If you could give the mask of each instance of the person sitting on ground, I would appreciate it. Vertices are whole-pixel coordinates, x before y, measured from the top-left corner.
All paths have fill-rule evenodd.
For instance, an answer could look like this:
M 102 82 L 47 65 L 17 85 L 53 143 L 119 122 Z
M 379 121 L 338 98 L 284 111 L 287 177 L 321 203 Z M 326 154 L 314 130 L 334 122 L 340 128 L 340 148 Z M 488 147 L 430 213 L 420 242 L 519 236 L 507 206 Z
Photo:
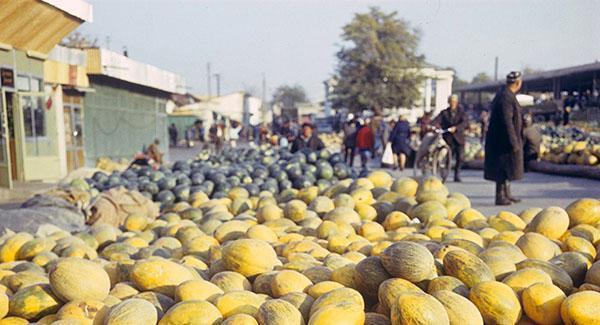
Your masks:
M 317 135 L 314 131 L 314 126 L 309 123 L 304 123 L 302 126 L 302 134 L 297 137 L 294 141 L 291 148 L 291 152 L 294 153 L 303 149 L 320 150 L 324 148 L 324 143 L 319 139 Z
M 160 150 L 160 141 L 157 137 L 151 145 L 147 148 L 147 153 L 148 159 L 149 159 L 157 164 L 162 165 L 163 161 L 163 154 Z
M 525 114 L 523 118 L 523 123 L 524 127 L 522 132 L 523 134 L 523 138 L 525 171 L 529 171 L 529 164 L 530 162 L 538 159 L 540 151 L 541 139 L 541 135 L 539 131 L 533 124 L 532 116 L 529 114 Z

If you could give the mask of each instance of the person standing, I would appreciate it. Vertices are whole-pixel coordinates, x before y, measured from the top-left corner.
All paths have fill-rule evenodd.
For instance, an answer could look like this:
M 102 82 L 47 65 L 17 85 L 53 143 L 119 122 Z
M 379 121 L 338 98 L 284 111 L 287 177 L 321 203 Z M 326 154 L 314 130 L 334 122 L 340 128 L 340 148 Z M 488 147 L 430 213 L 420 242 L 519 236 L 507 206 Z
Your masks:
M 175 124 L 173 122 L 168 129 L 169 136 L 170 140 L 170 144 L 172 147 L 176 147 L 178 142 L 178 130 Z
M 538 129 L 534 126 L 531 114 L 525 114 L 523 117 L 523 135 L 524 157 L 525 171 L 529 171 L 529 163 L 538 159 L 539 157 L 541 141 L 541 135 Z
M 229 130 L 229 137 L 230 147 L 235 148 L 239 139 L 241 130 L 242 129 L 241 124 L 236 121 L 232 121 Z
M 396 167 L 403 171 L 406 163 L 407 156 L 409 156 L 411 152 L 410 143 L 410 126 L 405 116 L 401 115 L 398 121 L 395 125 L 390 135 L 389 140 L 391 143 L 393 153 L 397 156 L 397 160 L 398 164 Z
M 459 106 L 458 97 L 457 95 L 451 95 L 448 99 L 449 107 L 441 112 L 435 120 L 434 123 L 442 129 L 449 131 L 443 134 L 443 137 L 445 141 L 451 149 L 452 154 L 455 158 L 454 177 L 454 182 L 461 182 L 460 173 L 464 156 L 465 136 L 464 132 L 467 124 L 467 116 L 463 109 Z
M 348 115 L 347 120 L 344 126 L 343 131 L 344 136 L 343 140 L 344 150 L 344 162 L 350 164 L 348 165 L 353 166 L 356 147 L 356 136 L 357 130 L 354 119 L 354 115 L 352 113 Z
M 360 121 L 361 126 L 357 133 L 356 138 L 356 147 L 359 151 L 361 159 L 361 164 L 362 168 L 366 168 L 369 157 L 372 153 L 374 146 L 374 135 L 369 125 L 370 125 L 369 121 L 364 122 Z
M 420 138 L 423 139 L 427 133 L 431 132 L 430 131 L 432 120 L 432 114 L 434 114 L 430 111 L 426 111 L 422 117 L 418 119 L 417 124 L 419 125 L 420 129 Z
M 309 123 L 304 123 L 302 126 L 302 134 L 301 134 L 295 138 L 292 144 L 291 151 L 293 153 L 297 152 L 304 149 L 317 150 L 321 150 L 325 147 L 323 142 L 322 142 L 314 131 L 313 125 Z
M 522 73 L 513 71 L 507 75 L 506 84 L 496 94 L 492 102 L 489 126 L 486 136 L 484 170 L 484 179 L 496 182 L 496 205 L 508 205 L 521 201 L 511 196 L 510 185 L 511 181 L 522 179 L 524 171 L 522 133 L 522 109 L 517 100 L 516 95 L 522 87 Z

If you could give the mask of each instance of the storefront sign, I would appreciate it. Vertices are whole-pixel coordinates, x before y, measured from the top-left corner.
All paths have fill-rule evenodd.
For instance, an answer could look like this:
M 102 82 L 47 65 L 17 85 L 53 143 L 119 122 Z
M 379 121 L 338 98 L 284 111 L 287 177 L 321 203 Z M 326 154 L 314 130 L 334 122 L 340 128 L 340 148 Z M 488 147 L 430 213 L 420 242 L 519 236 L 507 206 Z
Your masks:
M 6 87 L 14 87 L 14 73 L 12 69 L 4 68 L 0 68 L 0 72 L 1 86 Z

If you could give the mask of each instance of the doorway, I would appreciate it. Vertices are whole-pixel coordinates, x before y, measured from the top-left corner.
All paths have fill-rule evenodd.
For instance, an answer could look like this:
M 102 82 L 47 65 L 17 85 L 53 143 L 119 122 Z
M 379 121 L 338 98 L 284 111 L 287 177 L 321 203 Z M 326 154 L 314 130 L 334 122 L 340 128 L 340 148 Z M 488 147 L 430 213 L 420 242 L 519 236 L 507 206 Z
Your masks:
M 63 93 L 64 122 L 67 165 L 67 169 L 69 172 L 84 166 L 85 162 L 83 132 L 83 96 L 70 96 Z

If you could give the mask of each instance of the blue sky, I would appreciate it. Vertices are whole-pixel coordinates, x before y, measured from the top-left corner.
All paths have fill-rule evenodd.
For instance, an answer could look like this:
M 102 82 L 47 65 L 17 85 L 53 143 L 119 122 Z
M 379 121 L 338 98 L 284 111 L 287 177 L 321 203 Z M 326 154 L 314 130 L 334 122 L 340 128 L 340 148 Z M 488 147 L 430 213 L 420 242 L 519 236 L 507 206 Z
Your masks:
M 370 6 L 377 6 L 386 11 L 397 11 L 398 15 L 423 31 L 420 50 L 429 62 L 441 66 L 453 66 L 462 78 L 470 80 L 476 73 L 484 71 L 492 76 L 495 55 L 500 57 L 499 69 L 501 76 L 511 69 L 521 69 L 526 66 L 541 69 L 550 69 L 600 61 L 600 0 L 514 0 L 499 1 L 475 0 L 444 1 L 438 0 L 408 1 L 261 1 L 87 0 L 94 6 L 94 22 L 84 24 L 79 31 L 98 38 L 101 46 L 107 46 L 106 36 L 110 37 L 110 49 L 120 51 L 126 46 L 130 57 L 184 75 L 192 93 L 206 94 L 206 63 L 211 62 L 213 71 L 222 75 L 221 93 L 247 89 L 260 94 L 262 73 L 266 76 L 268 97 L 279 84 L 299 84 L 305 88 L 311 100 L 322 100 L 323 92 L 322 82 L 334 72 L 336 62 L 335 53 L 339 48 L 341 28 L 358 12 L 366 12 Z

